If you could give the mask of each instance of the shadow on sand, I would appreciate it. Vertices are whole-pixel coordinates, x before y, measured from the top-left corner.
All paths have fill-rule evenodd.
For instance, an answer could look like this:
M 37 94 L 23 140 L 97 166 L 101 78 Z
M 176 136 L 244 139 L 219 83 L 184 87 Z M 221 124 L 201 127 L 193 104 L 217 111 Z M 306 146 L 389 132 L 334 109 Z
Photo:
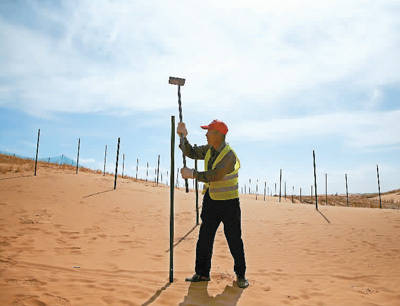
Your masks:
M 176 242 L 174 243 L 173 247 L 175 247 L 180 243 L 194 231 L 198 225 L 196 225 L 191 229 L 182 237 Z M 166 252 L 166 253 L 170 251 L 169 247 L 165 252 Z
M 237 287 L 235 280 L 231 285 L 227 285 L 222 293 L 219 294 L 214 297 L 209 295 L 207 290 L 208 282 L 191 283 L 188 289 L 188 292 L 183 301 L 179 304 L 180 306 L 189 305 L 236 305 L 244 289 Z
M 324 216 L 326 215 L 323 215 L 323 213 L 321 211 L 317 210 L 325 219 L 328 223 L 332 223 Z
M 112 191 L 115 189 L 109 189 L 111 190 L 107 190 L 95 193 L 85 196 L 82 197 L 85 198 L 86 198 L 100 194 Z
M 167 282 L 165 285 L 158 290 L 157 289 L 156 293 L 145 302 L 141 305 L 143 306 L 146 306 L 151 304 L 152 303 L 159 297 L 162 292 L 163 291 L 167 289 L 171 284 L 170 282 Z

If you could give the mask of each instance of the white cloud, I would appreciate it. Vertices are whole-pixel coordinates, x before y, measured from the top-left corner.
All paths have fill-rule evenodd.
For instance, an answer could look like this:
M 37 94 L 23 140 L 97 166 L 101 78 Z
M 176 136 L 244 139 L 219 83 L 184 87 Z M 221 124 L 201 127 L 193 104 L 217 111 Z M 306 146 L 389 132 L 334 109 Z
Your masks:
M 36 12 L 43 19 L 55 23 L 62 29 L 58 36 L 50 35 L 51 29 L 42 32 L 0 19 L 0 38 L 4 47 L 0 52 L 2 69 L 1 76 L 7 80 L 0 88 L 0 105 L 7 105 L 13 101 L 17 107 L 39 116 L 56 111 L 77 112 L 111 111 L 115 113 L 138 110 L 176 109 L 176 88 L 167 84 L 168 75 L 187 77 L 187 83 L 183 90 L 184 107 L 196 113 L 205 109 L 225 114 L 245 111 L 248 115 L 293 103 L 285 99 L 319 91 L 318 96 L 303 103 L 324 105 L 324 97 L 330 94 L 328 83 L 351 84 L 354 90 L 370 91 L 383 85 L 400 82 L 398 55 L 399 51 L 398 28 L 400 22 L 392 1 L 338 1 L 332 2 L 310 1 L 240 1 L 205 2 L 146 1 L 146 5 L 138 2 L 108 1 L 93 1 L 65 2 L 62 11 L 52 10 L 36 2 Z M 346 108 L 347 101 L 336 101 L 339 109 Z
M 238 122 L 231 129 L 231 138 L 234 140 L 259 141 L 265 141 L 272 140 L 276 142 L 282 141 L 287 142 L 304 139 L 314 136 L 339 136 L 343 138 L 348 146 L 355 147 L 366 147 L 400 145 L 400 110 L 395 111 L 377 112 L 339 113 L 306 116 L 295 118 L 285 118 L 260 121 L 255 120 Z

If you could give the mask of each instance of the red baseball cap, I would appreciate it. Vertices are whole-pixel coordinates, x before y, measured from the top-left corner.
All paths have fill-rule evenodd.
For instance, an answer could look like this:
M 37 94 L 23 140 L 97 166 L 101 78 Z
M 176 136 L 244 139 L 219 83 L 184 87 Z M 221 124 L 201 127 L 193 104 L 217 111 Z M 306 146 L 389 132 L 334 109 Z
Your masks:
M 225 135 L 227 134 L 228 130 L 228 129 L 227 125 L 223 122 L 216 119 L 209 124 L 210 125 L 201 126 L 201 128 L 211 130 L 216 130 Z

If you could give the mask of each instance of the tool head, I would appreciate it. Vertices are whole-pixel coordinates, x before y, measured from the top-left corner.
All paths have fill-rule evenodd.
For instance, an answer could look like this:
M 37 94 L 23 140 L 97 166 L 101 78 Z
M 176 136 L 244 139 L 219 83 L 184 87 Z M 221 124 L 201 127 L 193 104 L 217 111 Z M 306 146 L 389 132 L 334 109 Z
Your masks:
M 182 86 L 184 86 L 185 82 L 185 79 L 181 78 L 173 77 L 169 77 L 169 84 L 177 85 Z

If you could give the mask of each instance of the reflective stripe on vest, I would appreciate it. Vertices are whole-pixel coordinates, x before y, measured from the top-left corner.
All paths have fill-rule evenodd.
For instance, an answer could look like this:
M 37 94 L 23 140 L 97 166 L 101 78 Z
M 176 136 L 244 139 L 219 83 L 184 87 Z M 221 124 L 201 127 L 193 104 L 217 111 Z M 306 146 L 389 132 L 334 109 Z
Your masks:
M 211 199 L 216 200 L 227 200 L 237 198 L 239 197 L 238 173 L 240 166 L 240 162 L 235 152 L 226 144 L 223 150 L 219 154 L 213 164 L 211 169 L 215 169 L 217 165 L 225 156 L 228 152 L 232 151 L 236 158 L 236 162 L 234 168 L 232 172 L 225 175 L 221 180 L 208 183 L 204 183 L 202 194 L 203 193 L 204 195 L 208 187 L 209 193 Z M 208 171 L 208 163 L 211 156 L 211 149 L 209 149 L 206 154 L 205 159 L 205 165 L 204 167 L 205 171 Z

